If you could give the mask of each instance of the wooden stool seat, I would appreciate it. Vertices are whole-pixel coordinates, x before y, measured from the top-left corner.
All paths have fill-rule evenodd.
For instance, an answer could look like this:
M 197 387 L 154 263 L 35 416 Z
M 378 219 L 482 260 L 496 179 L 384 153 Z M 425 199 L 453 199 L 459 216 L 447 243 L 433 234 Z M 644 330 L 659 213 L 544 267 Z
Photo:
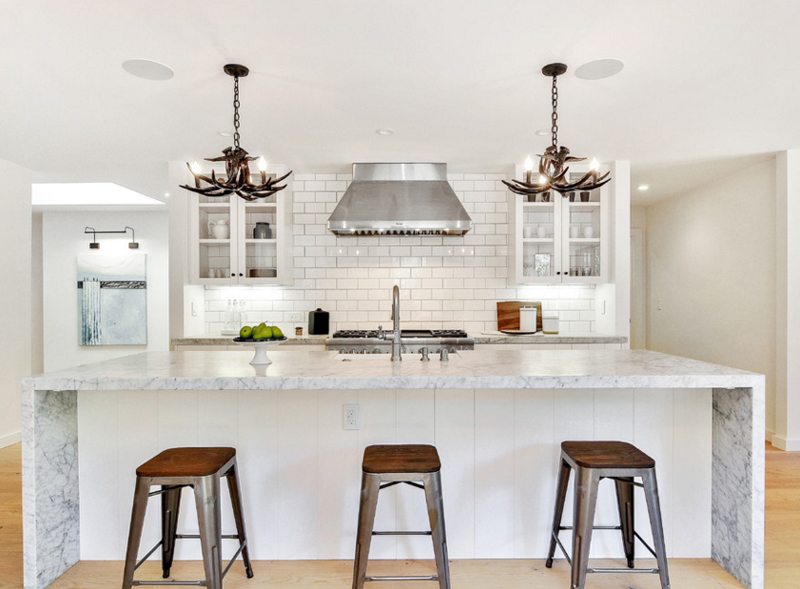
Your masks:
M 375 474 L 400 473 L 428 473 L 439 472 L 441 467 L 439 456 L 435 447 L 430 445 L 374 445 L 366 448 L 364 454 L 362 468 L 364 472 Z
M 227 447 L 180 447 L 165 450 L 137 468 L 136 473 L 137 477 L 200 477 L 213 475 L 222 469 L 230 460 L 236 456 L 236 449 Z
M 563 452 L 567 455 L 579 466 L 585 468 L 606 469 L 651 468 L 655 467 L 655 461 L 650 457 L 630 443 L 615 441 L 564 441 L 561 446 Z

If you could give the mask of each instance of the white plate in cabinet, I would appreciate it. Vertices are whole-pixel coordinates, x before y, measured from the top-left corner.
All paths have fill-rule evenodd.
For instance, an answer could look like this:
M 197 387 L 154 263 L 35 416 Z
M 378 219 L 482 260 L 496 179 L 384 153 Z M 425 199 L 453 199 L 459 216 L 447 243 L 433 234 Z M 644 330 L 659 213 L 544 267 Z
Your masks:
M 603 283 L 609 281 L 610 207 L 610 184 L 589 192 L 589 201 L 581 202 L 581 191 L 575 191 L 573 201 L 553 191 L 549 201 L 541 203 L 541 195 L 536 195 L 536 202 L 528 202 L 528 197 L 509 192 L 510 230 L 510 280 L 512 284 L 545 283 Z M 576 179 L 587 171 L 588 167 L 572 165 L 570 175 L 571 179 Z M 605 173 L 606 166 L 601 166 L 601 173 Z M 517 172 L 519 178 L 522 172 L 519 168 Z
M 291 284 L 291 227 L 289 214 L 291 209 L 291 182 L 287 181 L 287 188 L 275 194 L 250 202 L 233 195 L 212 198 L 190 192 L 189 239 L 189 283 L 199 285 L 221 285 Z M 254 230 L 257 223 L 269 223 L 271 235 L 265 239 L 254 239 Z M 228 226 L 228 238 L 214 238 L 213 227 L 220 223 Z M 276 178 L 286 173 L 285 166 L 268 166 L 267 173 Z M 251 276 L 251 270 L 260 270 L 261 276 Z M 221 174 L 225 170 L 215 170 Z

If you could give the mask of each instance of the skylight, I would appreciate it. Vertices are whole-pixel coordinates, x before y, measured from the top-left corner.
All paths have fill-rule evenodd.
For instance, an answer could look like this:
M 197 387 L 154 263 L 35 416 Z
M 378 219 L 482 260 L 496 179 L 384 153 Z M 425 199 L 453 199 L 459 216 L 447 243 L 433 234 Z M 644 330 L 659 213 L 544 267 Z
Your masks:
M 32 206 L 60 206 L 137 205 L 165 205 L 165 203 L 129 189 L 114 183 L 34 183 L 32 187 Z

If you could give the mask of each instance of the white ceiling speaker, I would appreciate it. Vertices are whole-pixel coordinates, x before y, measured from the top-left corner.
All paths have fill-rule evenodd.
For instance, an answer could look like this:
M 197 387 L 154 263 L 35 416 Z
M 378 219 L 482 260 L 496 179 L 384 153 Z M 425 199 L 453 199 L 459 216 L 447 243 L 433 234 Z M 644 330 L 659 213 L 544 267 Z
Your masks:
M 157 81 L 165 81 L 174 77 L 174 73 L 172 69 L 165 65 L 155 61 L 144 59 L 133 59 L 122 62 L 123 69 L 132 75 L 140 78 Z
M 624 63 L 617 59 L 608 58 L 592 61 L 584 64 L 578 67 L 575 71 L 575 76 L 582 79 L 589 80 L 597 80 L 607 78 L 615 75 L 622 71 L 624 67 Z

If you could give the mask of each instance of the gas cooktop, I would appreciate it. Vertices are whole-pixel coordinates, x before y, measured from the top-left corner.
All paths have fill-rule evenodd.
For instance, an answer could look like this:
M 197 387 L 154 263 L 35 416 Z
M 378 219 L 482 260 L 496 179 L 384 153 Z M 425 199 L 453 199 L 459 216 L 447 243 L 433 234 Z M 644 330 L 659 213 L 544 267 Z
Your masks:
M 467 338 L 468 334 L 462 330 L 401 330 L 401 334 L 402 338 Z M 332 338 L 358 339 L 371 338 L 378 338 L 378 330 L 341 330 L 333 333 Z

